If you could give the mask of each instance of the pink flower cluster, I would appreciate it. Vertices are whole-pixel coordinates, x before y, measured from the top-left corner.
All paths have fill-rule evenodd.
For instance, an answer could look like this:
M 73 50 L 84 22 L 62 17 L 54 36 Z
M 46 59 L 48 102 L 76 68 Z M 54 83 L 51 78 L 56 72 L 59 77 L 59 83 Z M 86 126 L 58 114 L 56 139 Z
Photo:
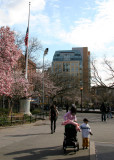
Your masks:
M 14 67 L 17 62 L 17 61 L 21 54 L 21 52 L 15 44 L 14 33 L 12 30 L 11 32 L 9 27 L 4 28 L 6 27 L 1 27 L 0 30 L 0 95 L 4 95 L 2 94 L 9 96 L 11 95 L 11 92 L 12 88 L 11 88 L 13 81 L 14 78 L 12 74 L 13 70 Z

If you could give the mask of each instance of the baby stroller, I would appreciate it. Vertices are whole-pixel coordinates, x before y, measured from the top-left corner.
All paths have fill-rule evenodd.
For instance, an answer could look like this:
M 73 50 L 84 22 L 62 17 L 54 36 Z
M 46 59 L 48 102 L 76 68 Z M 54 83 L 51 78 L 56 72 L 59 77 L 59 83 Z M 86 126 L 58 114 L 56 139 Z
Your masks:
M 77 138 L 77 134 L 76 127 L 72 124 L 69 124 L 65 125 L 65 131 L 64 135 L 63 148 L 65 154 L 66 152 L 66 148 L 74 148 L 74 152 L 79 151 L 79 143 Z

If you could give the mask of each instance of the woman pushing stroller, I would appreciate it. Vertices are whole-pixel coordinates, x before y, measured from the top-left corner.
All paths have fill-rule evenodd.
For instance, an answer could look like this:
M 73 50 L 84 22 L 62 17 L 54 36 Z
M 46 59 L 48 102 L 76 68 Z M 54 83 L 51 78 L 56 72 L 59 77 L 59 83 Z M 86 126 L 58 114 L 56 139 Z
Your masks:
M 77 131 L 81 131 L 80 130 L 79 124 L 75 121 L 77 121 L 76 112 L 76 108 L 73 106 L 72 106 L 70 111 L 68 112 L 64 115 L 64 120 L 66 121 L 62 122 L 62 125 L 65 125 L 65 129 L 64 138 L 63 145 L 64 153 L 66 152 L 66 148 L 68 147 L 72 148 L 70 147 L 74 148 L 74 150 L 75 152 L 79 150 L 79 143 L 77 137 Z
M 64 115 L 64 119 L 65 121 L 69 119 L 69 120 L 76 121 L 77 121 L 76 113 L 76 109 L 73 105 L 70 110 L 71 111 L 69 111 Z
M 68 112 L 64 115 L 64 120 L 66 121 L 62 122 L 62 125 L 72 124 L 72 125 L 76 126 L 76 130 L 79 131 L 80 131 L 80 128 L 78 123 L 77 122 L 76 112 L 76 108 L 73 106 L 72 106 L 70 111 Z

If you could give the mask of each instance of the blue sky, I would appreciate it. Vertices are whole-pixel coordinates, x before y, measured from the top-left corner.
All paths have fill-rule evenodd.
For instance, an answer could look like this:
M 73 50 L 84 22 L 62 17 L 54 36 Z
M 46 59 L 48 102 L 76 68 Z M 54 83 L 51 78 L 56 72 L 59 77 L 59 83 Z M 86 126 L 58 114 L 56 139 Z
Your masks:
M 91 53 L 92 57 L 100 59 L 105 55 L 109 57 L 114 57 L 114 0 L 31 0 L 30 28 L 30 33 L 29 37 L 37 37 L 41 42 L 44 48 L 49 48 L 49 52 L 46 58 L 51 62 L 53 58 L 54 52 L 57 50 L 70 50 L 74 47 L 88 47 L 88 49 Z M 0 0 L 0 26 L 10 26 L 11 28 L 24 34 L 26 33 L 26 31 L 28 20 L 28 8 L 29 0 Z M 40 59 L 42 59 L 43 52 L 40 52 Z

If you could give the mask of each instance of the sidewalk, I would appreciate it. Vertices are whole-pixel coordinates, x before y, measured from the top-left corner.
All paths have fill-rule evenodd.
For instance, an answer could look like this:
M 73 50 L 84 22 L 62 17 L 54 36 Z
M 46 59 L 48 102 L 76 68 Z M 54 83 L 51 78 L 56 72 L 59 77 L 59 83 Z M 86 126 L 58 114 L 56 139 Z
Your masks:
M 78 132 L 78 139 L 80 147 L 80 149 L 75 155 L 72 149 L 67 149 L 67 153 L 65 156 L 63 152 L 62 146 L 64 135 L 63 136 L 64 130 L 64 126 L 60 126 L 63 119 L 62 120 L 64 112 L 63 110 L 59 115 L 59 119 L 57 121 L 57 128 L 55 133 L 51 135 L 50 126 L 50 121 L 48 120 L 41 121 L 43 120 L 41 120 L 34 123 L 29 124 L 25 124 L 17 126 L 0 129 L 0 140 L 1 138 L 0 147 L 0 159 L 7 160 L 27 160 L 25 159 L 34 160 L 45 160 L 63 160 L 61 159 L 71 160 L 114 160 L 114 151 L 113 153 L 114 147 L 114 118 L 112 119 L 108 119 L 107 122 L 101 122 L 101 115 L 99 114 L 91 113 L 77 113 L 77 116 L 79 124 L 81 124 L 83 120 L 83 118 L 87 117 L 88 118 L 90 122 L 89 123 L 91 127 L 93 134 L 90 139 L 90 148 L 86 150 L 82 150 L 82 143 L 81 134 L 82 133 Z
M 35 123 L 21 125 L 7 128 L 3 129 L 0 129 L 0 140 L 1 138 L 0 147 L 0 159 L 3 160 L 28 160 L 26 159 L 33 160 L 65 160 L 63 159 L 70 160 L 90 160 L 89 155 L 89 149 L 87 149 L 83 150 L 81 146 L 82 142 L 81 141 L 81 133 L 78 134 L 78 138 L 80 147 L 79 151 L 75 153 L 73 148 L 67 150 L 65 156 L 62 146 L 63 148 L 64 130 L 64 126 L 61 125 L 62 119 L 60 114 L 60 117 L 57 122 L 57 128 L 55 133 L 51 135 L 50 126 L 50 121 L 48 120 L 41 121 L 43 120 L 38 121 Z
M 94 141 L 90 141 L 90 143 L 89 152 L 87 153 L 88 157 L 88 160 L 96 160 L 96 155 L 95 146 L 95 142 Z M 35 125 L 42 125 L 46 124 L 46 121 L 38 121 L 40 122 L 36 122 Z M 82 139 L 78 139 L 80 147 L 81 148 L 82 141 L 80 140 Z M 81 157 L 84 155 L 82 154 L 80 157 Z M 85 149 L 85 151 L 86 151 L 86 150 Z M 85 158 L 85 160 L 86 160 L 86 159 Z

